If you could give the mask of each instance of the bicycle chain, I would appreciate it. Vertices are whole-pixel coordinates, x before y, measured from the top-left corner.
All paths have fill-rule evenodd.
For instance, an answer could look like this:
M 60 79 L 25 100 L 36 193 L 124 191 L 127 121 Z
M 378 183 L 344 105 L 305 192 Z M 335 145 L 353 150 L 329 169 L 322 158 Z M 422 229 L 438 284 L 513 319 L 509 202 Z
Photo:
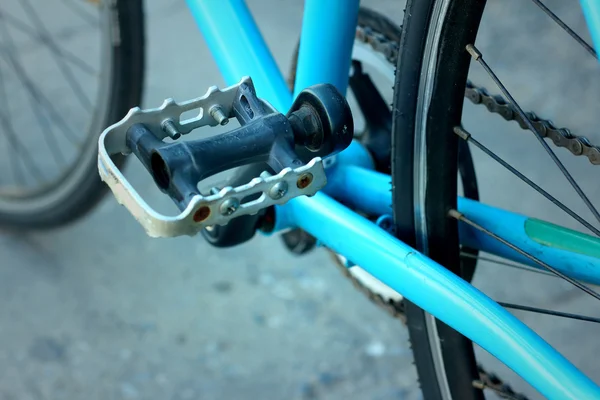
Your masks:
M 600 165 L 600 148 L 591 144 L 587 138 L 574 135 L 566 128 L 556 128 L 551 121 L 538 118 L 533 112 L 525 113 L 543 137 L 548 137 L 559 147 L 564 147 L 570 150 L 574 155 L 586 155 L 593 164 Z M 477 86 L 468 81 L 464 96 L 476 104 L 484 104 L 489 111 L 500 115 L 508 121 L 517 121 L 523 130 L 528 128 L 510 105 L 500 96 L 489 95 L 485 88 Z M 336 265 L 340 270 L 352 283 L 355 288 L 367 296 L 371 301 L 385 310 L 393 317 L 398 319 L 406 325 L 406 319 L 404 301 L 395 301 L 391 299 L 387 299 L 371 290 L 359 281 L 333 252 L 332 254 Z M 390 40 L 383 35 L 367 27 L 357 27 L 356 38 L 364 43 L 368 44 L 377 52 L 383 54 L 390 63 L 395 66 L 398 58 L 398 44 Z M 485 370 L 482 366 L 478 364 L 479 380 L 473 381 L 473 386 L 479 389 L 490 389 L 502 398 L 512 400 L 529 400 L 526 396 L 516 392 L 496 375 Z
M 525 112 L 527 116 L 540 135 L 551 140 L 555 146 L 568 149 L 575 156 L 586 156 L 593 165 L 600 165 L 600 147 L 592 144 L 588 138 L 574 134 L 567 128 L 558 128 L 550 120 L 539 118 L 534 112 Z M 513 106 L 500 95 L 490 95 L 486 89 L 467 81 L 465 92 L 465 97 L 475 104 L 482 104 L 491 112 L 501 116 L 507 121 L 516 121 L 522 129 L 528 130 L 526 123 L 515 110 Z M 375 50 L 383 54 L 390 63 L 396 64 L 398 55 L 398 44 L 387 39 L 384 35 L 373 31 L 372 29 L 359 27 L 356 34 L 356 38 L 370 45 Z
M 600 147 L 593 145 L 586 137 L 574 135 L 568 128 L 558 128 L 549 120 L 542 119 L 532 112 L 526 112 L 527 117 L 541 136 L 549 139 L 553 142 L 555 146 L 568 149 L 573 155 L 580 156 L 586 156 L 593 165 L 600 165 Z M 475 104 L 482 104 L 491 112 L 500 115 L 507 121 L 516 121 L 522 129 L 529 130 L 524 119 L 516 112 L 513 106 L 509 103 L 500 95 L 490 95 L 485 88 L 476 86 L 468 80 L 465 92 L 465 97 Z
M 339 269 L 341 273 L 351 281 L 356 290 L 362 293 L 375 304 L 388 312 L 393 317 L 399 319 L 402 323 L 406 324 L 405 307 L 403 301 L 395 301 L 391 299 L 385 299 L 382 295 L 371 290 L 363 284 L 355 276 L 351 274 L 350 269 L 344 265 L 338 257 L 336 253 L 330 252 L 335 264 Z

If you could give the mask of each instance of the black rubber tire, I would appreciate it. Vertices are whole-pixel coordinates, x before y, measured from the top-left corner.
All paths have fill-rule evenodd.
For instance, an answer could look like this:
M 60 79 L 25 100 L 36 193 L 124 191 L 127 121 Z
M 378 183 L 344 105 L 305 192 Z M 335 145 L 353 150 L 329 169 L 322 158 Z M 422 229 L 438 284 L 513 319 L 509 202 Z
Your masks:
M 485 4 L 484 0 L 408 0 L 405 12 L 394 91 L 392 158 L 393 210 L 399 238 L 415 247 L 456 274 L 461 275 L 457 226 L 456 221 L 447 217 L 448 210 L 456 207 L 457 189 L 458 143 L 452 129 L 461 123 L 463 99 L 470 59 L 465 50 L 465 44 L 474 42 Z M 407 301 L 406 306 L 407 321 L 416 367 L 425 400 L 454 398 L 458 400 L 483 399 L 483 393 L 471 385 L 478 375 L 472 344 L 469 340 L 439 321 L 432 321 L 430 316 L 417 306 Z M 448 1 L 438 43 L 434 46 L 437 57 L 431 88 L 428 115 L 422 119 L 417 104 L 425 99 L 420 93 L 422 77 L 427 75 L 424 68 L 430 60 L 425 50 L 433 20 L 438 6 Z M 417 180 L 416 173 L 426 175 L 426 180 Z M 416 144 L 424 144 L 423 151 L 417 151 Z M 417 127 L 424 121 L 425 126 L 422 130 Z M 424 168 L 418 169 L 421 161 Z
M 112 18 L 117 21 L 118 29 L 112 29 L 113 33 L 119 35 L 118 40 L 112 40 L 112 69 L 113 73 L 108 98 L 108 109 L 102 126 L 106 127 L 116 122 L 125 116 L 129 109 L 141 103 L 144 78 L 144 69 L 145 59 L 144 46 L 145 42 L 143 5 L 141 0 L 113 0 L 104 4 L 112 7 Z M 25 212 L 0 212 L 0 226 L 4 228 L 17 229 L 32 229 L 51 228 L 64 225 L 74 221 L 91 211 L 107 192 L 107 186 L 100 180 L 97 169 L 97 142 L 100 131 L 95 135 L 89 135 L 76 162 L 80 171 L 84 171 L 79 179 L 70 183 L 71 189 L 42 207 L 33 208 Z M 125 158 L 119 155 L 113 158 L 117 166 L 122 166 Z

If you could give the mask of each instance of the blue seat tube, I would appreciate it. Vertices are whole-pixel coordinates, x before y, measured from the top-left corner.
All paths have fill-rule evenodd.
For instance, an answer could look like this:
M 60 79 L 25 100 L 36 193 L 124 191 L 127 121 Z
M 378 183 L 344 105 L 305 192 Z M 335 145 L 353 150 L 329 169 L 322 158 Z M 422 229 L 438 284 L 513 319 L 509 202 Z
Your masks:
M 302 90 L 311 85 L 322 83 L 332 83 L 342 94 L 346 94 L 352 51 L 357 23 L 359 4 L 359 0 L 305 0 L 304 13 L 295 86 L 294 97 Z

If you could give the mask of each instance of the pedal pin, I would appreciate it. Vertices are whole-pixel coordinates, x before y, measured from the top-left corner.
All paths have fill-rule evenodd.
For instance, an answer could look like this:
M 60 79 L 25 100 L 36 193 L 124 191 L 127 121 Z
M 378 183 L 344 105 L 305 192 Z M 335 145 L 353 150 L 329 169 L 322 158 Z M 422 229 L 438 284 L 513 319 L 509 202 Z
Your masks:
M 174 140 L 178 139 L 181 135 L 174 123 L 171 119 L 167 119 L 169 120 L 164 121 L 162 125 L 162 127 L 164 131 L 168 136 Z
M 222 126 L 226 125 L 227 124 L 229 120 L 219 105 L 214 105 L 216 106 L 211 107 L 209 111 L 209 114 Z

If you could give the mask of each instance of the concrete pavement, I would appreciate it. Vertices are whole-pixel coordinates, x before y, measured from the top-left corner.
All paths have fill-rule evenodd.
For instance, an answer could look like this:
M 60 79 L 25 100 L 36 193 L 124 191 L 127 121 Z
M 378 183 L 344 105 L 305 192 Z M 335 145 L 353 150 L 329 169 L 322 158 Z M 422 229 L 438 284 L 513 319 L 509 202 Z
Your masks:
M 420 399 L 405 328 L 364 299 L 338 272 L 322 249 L 300 258 L 290 256 L 276 240 L 259 237 L 237 248 L 217 251 L 198 238 L 150 239 L 124 209 L 109 196 L 90 216 L 71 226 L 51 232 L 24 234 L 0 233 L 0 400 L 60 399 Z M 599 141 L 594 111 L 599 99 L 598 65 L 529 3 L 510 0 L 499 5 L 492 1 L 477 43 L 511 85 L 515 96 L 531 108 Z M 183 2 L 168 0 L 147 0 L 148 72 L 144 106 L 157 106 L 166 96 L 181 100 L 199 96 L 210 86 L 224 83 Z M 474 282 L 497 299 L 597 314 L 597 308 L 590 300 L 561 281 L 490 265 L 481 265 Z M 531 176 L 580 209 L 582 208 L 540 151 L 533 151 L 528 135 L 477 108 L 467 105 L 466 125 L 487 144 L 498 146 L 504 157 L 519 163 Z M 518 313 L 582 369 L 600 382 L 597 356 L 600 346 L 594 325 Z M 249 4 L 282 70 L 287 70 L 301 23 L 301 3 L 287 0 L 249 0 Z M 482 197 L 493 204 L 568 224 L 549 206 L 476 152 Z M 584 160 L 564 157 L 575 170 L 593 200 L 600 196 L 594 169 Z M 132 165 L 127 172 L 143 194 L 154 196 L 157 207 L 169 207 L 169 200 L 160 196 L 142 170 Z M 404 4 L 391 0 L 370 0 L 362 3 L 382 11 L 399 22 Z M 482 351 L 481 360 L 535 399 L 536 394 Z M 579 10 L 555 1 L 549 2 L 568 22 L 583 26 Z M 474 65 L 472 78 L 497 92 Z

